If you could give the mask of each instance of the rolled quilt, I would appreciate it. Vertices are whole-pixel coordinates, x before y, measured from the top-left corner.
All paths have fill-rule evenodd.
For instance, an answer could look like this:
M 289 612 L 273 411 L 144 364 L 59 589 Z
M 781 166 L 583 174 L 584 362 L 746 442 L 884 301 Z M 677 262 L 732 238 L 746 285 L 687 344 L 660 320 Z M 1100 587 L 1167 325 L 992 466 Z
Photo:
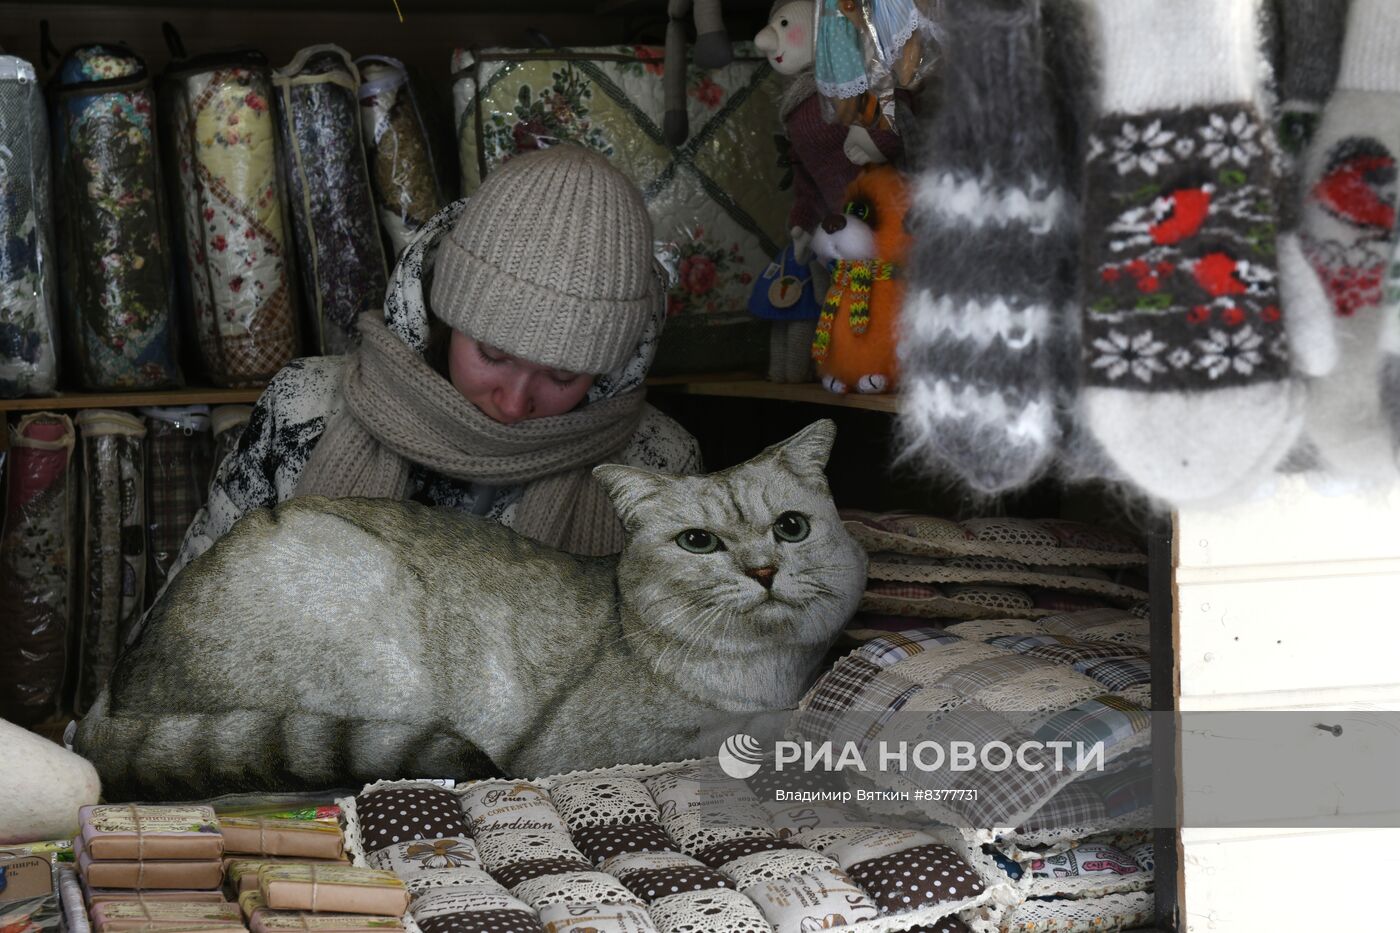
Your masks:
M 57 387 L 57 301 L 54 259 L 49 131 L 41 93 L 32 64 L 15 56 L 0 55 L 0 397 L 51 394 Z
M 360 132 L 359 73 L 345 50 L 331 44 L 303 48 L 288 65 L 274 72 L 279 129 L 304 299 L 311 323 L 312 353 L 341 354 L 355 343 L 354 322 L 361 312 L 382 307 L 386 288 L 387 270 Z
M 272 112 L 272 88 L 269 67 L 260 52 L 243 52 L 198 57 L 169 70 L 163 85 L 168 146 L 177 167 L 177 223 L 181 247 L 181 284 L 205 370 L 217 385 L 232 386 L 264 384 L 299 352 L 296 285 L 284 187 L 279 173 L 278 136 Z
M 365 146 L 380 223 L 393 255 L 397 257 L 420 228 L 448 202 L 441 187 L 429 140 L 429 135 L 405 68 L 398 60 L 383 56 L 365 56 L 355 60 L 360 72 L 359 104 Z
M 146 514 L 148 574 L 145 590 L 148 605 L 164 584 L 182 543 L 187 528 L 205 502 L 210 478 L 212 445 L 208 406 L 190 406 L 140 409 L 146 423 Z
M 83 588 L 80 601 L 78 677 L 75 712 L 81 715 L 94 700 L 110 675 L 117 656 L 132 625 L 140 618 L 144 593 L 145 563 L 144 495 L 142 439 L 147 432 L 139 419 L 124 412 L 96 409 L 83 411 L 77 418 L 83 449 L 83 497 L 82 544 Z
M 73 521 L 76 499 L 70 468 L 75 440 L 72 422 L 64 414 L 38 413 L 23 417 L 10 430 L 7 495 L 0 547 L 0 643 L 6 647 L 0 654 L 0 717 L 20 725 L 34 725 L 58 710 L 65 670 L 74 557 Z
M 172 328 L 175 288 L 154 125 L 155 100 L 144 62 L 122 46 L 92 45 L 77 48 L 64 57 L 54 78 L 51 99 L 57 187 L 56 208 L 61 294 L 66 336 L 78 379 L 91 390 L 163 387 L 180 383 Z

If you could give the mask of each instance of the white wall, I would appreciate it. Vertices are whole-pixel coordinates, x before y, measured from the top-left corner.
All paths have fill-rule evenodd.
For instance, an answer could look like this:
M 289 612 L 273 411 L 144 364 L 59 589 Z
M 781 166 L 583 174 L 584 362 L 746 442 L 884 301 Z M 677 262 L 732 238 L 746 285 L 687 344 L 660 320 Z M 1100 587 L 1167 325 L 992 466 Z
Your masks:
M 1400 489 L 1367 497 L 1329 497 L 1312 490 L 1302 479 L 1289 479 L 1266 499 L 1211 513 L 1182 512 L 1176 518 L 1174 587 L 1182 711 L 1297 709 L 1331 711 L 1400 708 Z M 1393 878 L 1400 872 L 1400 830 L 1186 830 L 1182 831 L 1185 898 L 1182 907 L 1184 929 L 1194 933 L 1374 929 L 1386 926 L 1373 899 L 1356 895 L 1360 877 Z M 1260 752 L 1279 756 L 1324 754 L 1335 737 L 1313 730 Z M 1306 802 L 1321 814 L 1366 804 L 1323 798 Z M 1204 746 L 1183 743 L 1182 784 L 1192 785 L 1192 755 Z M 1356 728 L 1344 740 L 1361 741 Z

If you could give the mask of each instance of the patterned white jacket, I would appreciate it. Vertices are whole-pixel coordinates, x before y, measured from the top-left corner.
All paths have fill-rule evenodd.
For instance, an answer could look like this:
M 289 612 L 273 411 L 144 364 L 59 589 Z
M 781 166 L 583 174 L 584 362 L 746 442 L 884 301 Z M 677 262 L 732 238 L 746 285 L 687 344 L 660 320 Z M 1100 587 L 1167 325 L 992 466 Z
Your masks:
M 249 510 L 272 506 L 291 497 L 311 453 L 329 421 L 343 405 L 340 385 L 346 357 L 332 356 L 295 359 L 275 375 L 256 404 L 237 448 L 219 465 L 206 506 L 198 512 L 187 531 L 169 577 L 207 549 Z M 439 240 L 449 232 L 465 202 L 460 201 L 444 209 L 422 229 L 399 260 L 389 284 L 385 312 L 387 326 L 421 353 L 427 347 L 429 314 L 425 298 Z M 678 474 L 694 474 L 704 470 L 697 442 L 677 422 L 647 405 L 636 433 L 617 459 L 620 463 Z M 409 498 L 429 504 L 469 512 L 512 526 L 522 487 L 490 487 L 452 479 L 417 466 L 411 473 Z M 642 382 L 653 358 L 665 311 L 659 306 L 633 357 L 618 370 L 598 378 L 588 396 L 589 402 L 626 392 Z

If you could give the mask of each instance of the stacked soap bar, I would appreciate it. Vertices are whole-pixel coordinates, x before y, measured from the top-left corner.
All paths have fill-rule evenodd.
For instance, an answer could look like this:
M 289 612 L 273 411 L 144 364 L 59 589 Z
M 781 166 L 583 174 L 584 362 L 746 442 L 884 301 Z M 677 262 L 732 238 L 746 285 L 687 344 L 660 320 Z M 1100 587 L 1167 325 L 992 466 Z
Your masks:
M 81 833 L 74 841 L 74 853 L 85 886 L 91 889 L 166 890 L 214 891 L 221 885 L 224 841 L 212 808 L 205 806 L 90 805 L 80 808 Z
M 259 817 L 226 818 L 219 819 L 219 826 L 225 842 L 225 853 L 249 856 L 346 862 L 343 835 L 338 825 L 329 822 Z
M 256 888 L 244 890 L 239 894 L 239 906 L 253 933 L 272 933 L 283 930 L 319 931 L 323 933 L 371 933 L 388 930 L 402 930 L 401 917 L 408 907 L 409 895 L 405 886 L 392 872 L 318 863 L 274 863 L 261 864 L 256 871 Z

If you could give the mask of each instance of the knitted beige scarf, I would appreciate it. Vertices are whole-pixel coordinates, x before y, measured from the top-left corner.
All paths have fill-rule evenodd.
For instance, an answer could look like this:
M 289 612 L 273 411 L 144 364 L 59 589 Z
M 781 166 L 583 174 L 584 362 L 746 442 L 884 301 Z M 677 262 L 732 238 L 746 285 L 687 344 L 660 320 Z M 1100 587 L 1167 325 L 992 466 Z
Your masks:
M 454 479 L 499 486 L 526 485 L 513 522 L 518 532 L 545 544 L 578 554 L 611 554 L 622 550 L 622 529 L 609 497 L 591 475 L 590 468 L 619 454 L 634 434 L 643 412 L 643 389 L 592 402 L 564 415 L 525 420 L 513 425 L 500 424 L 482 413 L 377 318 L 367 314 L 360 318 L 361 347 L 349 358 L 342 385 L 344 406 L 325 428 L 296 487 L 296 496 L 405 498 L 412 464 L 419 464 Z

